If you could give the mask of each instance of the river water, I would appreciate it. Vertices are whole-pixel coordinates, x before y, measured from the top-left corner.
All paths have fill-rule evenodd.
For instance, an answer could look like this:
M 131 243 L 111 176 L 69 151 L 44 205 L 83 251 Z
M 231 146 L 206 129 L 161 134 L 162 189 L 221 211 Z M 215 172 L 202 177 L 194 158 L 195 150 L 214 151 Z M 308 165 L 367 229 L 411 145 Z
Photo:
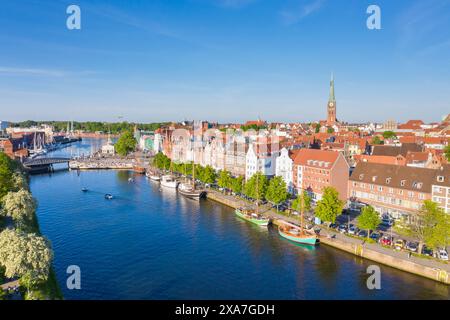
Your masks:
M 323 245 L 313 248 L 294 244 L 280 238 L 275 229 L 258 227 L 236 218 L 232 209 L 207 200 L 198 203 L 180 196 L 173 190 L 160 188 L 159 184 L 149 180 L 143 176 L 124 171 L 63 171 L 31 177 L 31 189 L 39 204 L 37 213 L 42 233 L 51 240 L 55 254 L 54 265 L 59 283 L 66 299 L 449 299 L 449 287 L 445 285 L 381 265 L 381 290 L 368 290 L 366 282 L 369 275 L 366 271 L 371 262 Z M 51 156 L 61 156 L 85 154 L 97 149 L 103 142 L 96 140 L 84 140 L 65 149 L 54 152 Z M 66 285 L 67 269 L 72 264 L 81 268 L 81 290 L 69 290 Z M 115 195 L 114 200 L 104 200 L 105 192 Z M 83 187 L 90 189 L 87 193 L 80 192 Z M 129 177 L 133 177 L 135 182 L 128 182 Z

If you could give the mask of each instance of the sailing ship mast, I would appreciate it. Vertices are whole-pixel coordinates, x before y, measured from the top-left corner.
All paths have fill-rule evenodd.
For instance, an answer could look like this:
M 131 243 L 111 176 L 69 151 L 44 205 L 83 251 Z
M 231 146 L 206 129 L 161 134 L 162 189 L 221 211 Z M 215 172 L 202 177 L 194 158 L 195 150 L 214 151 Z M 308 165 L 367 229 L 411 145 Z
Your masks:
M 301 197 L 300 209 L 301 213 L 301 220 L 300 225 L 301 233 L 303 236 L 304 232 L 304 227 L 303 229 L 304 221 L 304 192 L 302 192 Z

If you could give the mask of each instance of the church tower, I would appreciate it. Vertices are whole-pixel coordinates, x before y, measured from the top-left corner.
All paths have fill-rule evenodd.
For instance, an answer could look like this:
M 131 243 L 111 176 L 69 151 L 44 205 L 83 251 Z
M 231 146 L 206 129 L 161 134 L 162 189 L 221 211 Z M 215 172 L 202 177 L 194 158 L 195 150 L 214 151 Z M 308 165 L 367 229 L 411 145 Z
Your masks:
M 330 86 L 330 91 L 329 98 L 327 106 L 327 125 L 332 125 L 336 124 L 337 121 L 336 116 L 336 103 L 334 89 L 334 76 L 332 73 L 331 77 Z

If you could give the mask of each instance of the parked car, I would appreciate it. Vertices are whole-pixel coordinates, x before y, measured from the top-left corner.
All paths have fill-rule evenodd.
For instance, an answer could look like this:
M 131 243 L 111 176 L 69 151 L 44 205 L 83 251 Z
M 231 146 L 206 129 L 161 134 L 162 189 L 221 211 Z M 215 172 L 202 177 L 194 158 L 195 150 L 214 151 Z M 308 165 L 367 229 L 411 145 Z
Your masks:
M 370 238 L 375 241 L 378 242 L 381 236 L 381 234 L 377 232 L 373 232 L 370 234 Z
M 357 234 L 357 236 L 365 238 L 367 237 L 367 231 L 365 230 L 360 230 Z
M 408 241 L 406 245 L 406 249 L 412 252 L 417 252 L 418 248 L 418 244 L 416 242 Z
M 404 248 L 405 244 L 404 240 L 400 239 L 397 239 L 396 241 L 395 239 L 394 246 L 396 250 L 400 250 Z
M 330 229 L 337 229 L 338 228 L 338 224 L 334 223 L 331 223 L 329 226 Z
M 387 227 L 389 227 L 393 225 L 393 220 L 389 218 L 383 218 L 381 222 L 381 225 Z
M 358 228 L 352 224 L 351 223 L 348 229 L 348 233 L 352 235 L 354 235 L 358 232 Z
M 443 249 L 439 249 L 437 253 L 437 257 L 441 260 L 447 261 L 449 260 L 447 251 Z
M 380 243 L 381 244 L 387 246 L 391 246 L 392 244 L 392 238 L 389 236 L 385 236 L 381 238 Z
M 433 250 L 425 246 L 423 246 L 422 249 L 422 255 L 426 255 L 432 257 L 433 255 Z
M 339 224 L 338 231 L 343 234 L 347 232 L 347 225 L 345 224 L 341 224 L 340 226 Z

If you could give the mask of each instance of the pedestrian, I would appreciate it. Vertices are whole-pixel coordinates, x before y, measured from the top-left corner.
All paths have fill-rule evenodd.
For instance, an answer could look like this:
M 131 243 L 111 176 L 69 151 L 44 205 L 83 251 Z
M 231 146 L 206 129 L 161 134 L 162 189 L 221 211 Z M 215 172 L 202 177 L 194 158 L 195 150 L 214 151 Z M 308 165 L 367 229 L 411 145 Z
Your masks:
M 412 258 L 411 257 L 411 252 L 408 252 L 408 259 Z

